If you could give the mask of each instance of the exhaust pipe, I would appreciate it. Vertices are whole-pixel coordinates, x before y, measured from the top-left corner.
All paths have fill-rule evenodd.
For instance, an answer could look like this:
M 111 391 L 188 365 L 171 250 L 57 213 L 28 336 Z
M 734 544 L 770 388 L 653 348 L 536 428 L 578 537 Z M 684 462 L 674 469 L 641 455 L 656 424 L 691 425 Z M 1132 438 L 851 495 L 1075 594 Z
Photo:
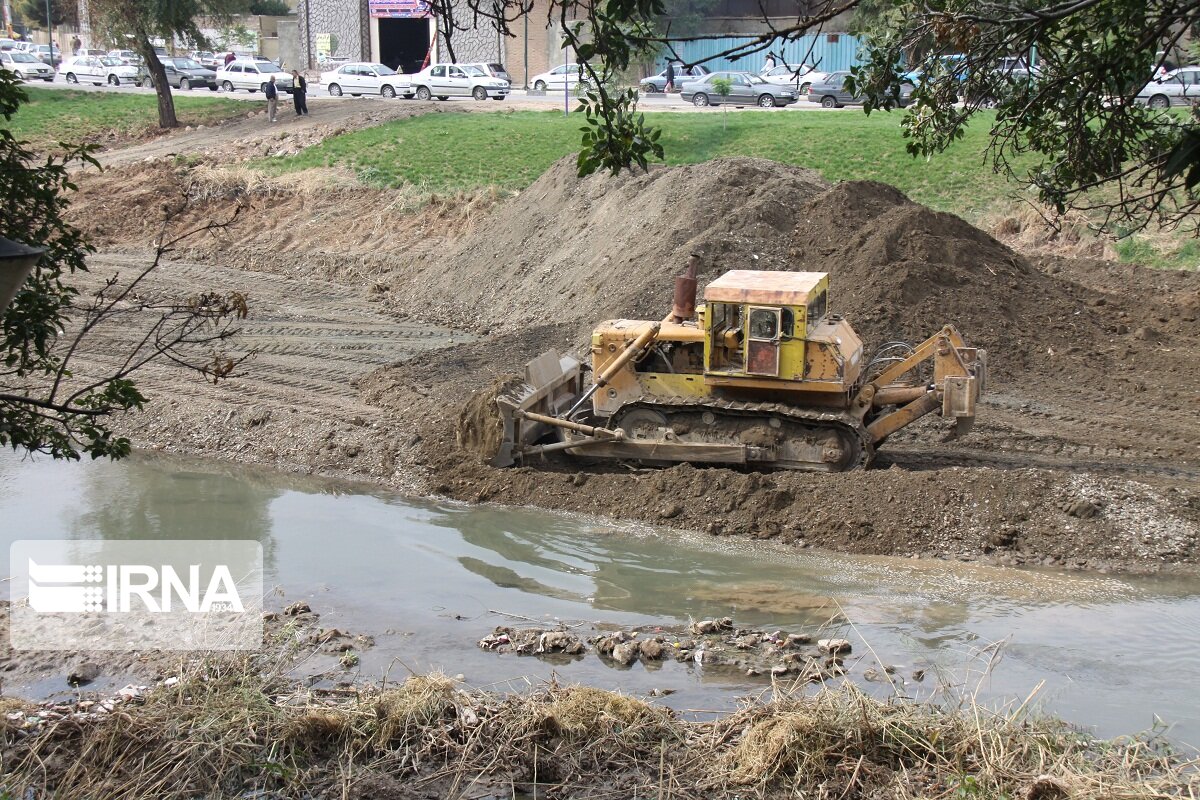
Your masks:
M 680 323 L 694 318 L 696 313 L 697 279 L 697 272 L 700 261 L 700 254 L 693 253 L 688 258 L 684 274 L 675 278 L 673 305 L 672 311 L 666 321 Z

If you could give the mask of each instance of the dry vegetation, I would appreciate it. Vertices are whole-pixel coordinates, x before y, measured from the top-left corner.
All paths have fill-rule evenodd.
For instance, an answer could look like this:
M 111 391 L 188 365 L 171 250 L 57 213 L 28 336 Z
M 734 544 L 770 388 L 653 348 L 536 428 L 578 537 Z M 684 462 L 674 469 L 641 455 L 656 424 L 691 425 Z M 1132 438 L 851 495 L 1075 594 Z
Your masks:
M 1160 740 L 1096 741 L 1059 723 L 1033 720 L 1017 712 L 999 715 L 975 706 L 949 710 L 906 701 L 873 699 L 848 686 L 811 695 L 778 689 L 773 696 L 747 700 L 740 710 L 714 721 L 686 721 L 668 709 L 634 698 L 592 688 L 547 685 L 525 694 L 503 696 L 468 690 L 442 675 L 412 676 L 399 685 L 322 691 L 305 689 L 267 675 L 253 659 L 204 664 L 174 687 L 155 689 L 140 703 L 107 715 L 74 714 L 30 734 L 9 721 L 5 730 L 3 788 L 13 796 L 142 798 L 297 797 L 451 797 L 541 789 L 551 797 L 829 797 L 1023 798 L 1027 800 L 1194 797 L 1200 786 L 1195 764 L 1170 753 Z

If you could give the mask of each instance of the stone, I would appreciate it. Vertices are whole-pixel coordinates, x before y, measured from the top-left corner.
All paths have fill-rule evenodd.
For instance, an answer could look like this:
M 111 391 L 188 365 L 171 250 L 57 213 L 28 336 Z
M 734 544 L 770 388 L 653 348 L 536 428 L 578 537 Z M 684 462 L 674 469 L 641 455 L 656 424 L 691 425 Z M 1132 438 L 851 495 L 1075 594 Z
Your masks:
M 812 640 L 811 636 L 804 634 L 793 634 L 787 634 L 784 644 L 785 647 L 797 647 L 803 645 L 809 644 Z
M 298 601 L 284 608 L 284 614 L 288 616 L 298 616 L 304 614 L 308 614 L 312 613 L 311 608 L 308 603 L 302 601 Z
M 662 642 L 657 639 L 649 639 L 642 642 L 640 648 L 640 652 L 643 658 L 650 660 L 658 660 L 662 658 L 664 654 L 664 647 Z
M 612 656 L 613 660 L 622 665 L 626 666 L 630 665 L 637 659 L 639 651 L 639 641 L 635 641 L 623 642 L 615 646 L 612 652 Z
M 832 638 L 818 640 L 817 645 L 819 650 L 824 653 L 833 654 L 841 654 L 850 653 L 852 649 L 851 643 L 845 639 Z
M 67 681 L 69 685 L 76 686 L 90 683 L 96 679 L 101 673 L 101 668 L 97 663 L 86 661 L 77 665 L 68 672 Z

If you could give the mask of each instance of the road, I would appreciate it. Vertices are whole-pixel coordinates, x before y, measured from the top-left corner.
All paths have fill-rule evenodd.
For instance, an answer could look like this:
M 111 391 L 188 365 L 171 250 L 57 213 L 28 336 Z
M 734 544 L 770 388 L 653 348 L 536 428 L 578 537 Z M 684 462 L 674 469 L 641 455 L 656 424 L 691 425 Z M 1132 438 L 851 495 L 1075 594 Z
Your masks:
M 513 90 L 507 102 L 495 106 L 496 111 L 517 104 L 523 107 L 550 108 L 575 107 L 575 98 L 559 92 L 536 94 L 521 90 Z M 712 113 L 713 108 L 695 108 L 691 103 L 685 102 L 676 94 L 670 95 L 654 93 L 641 95 L 639 106 L 647 110 L 670 111 L 693 111 L 701 113 Z M 56 76 L 53 82 L 31 84 L 51 88 L 98 92 L 114 92 L 153 95 L 153 89 L 130 86 L 115 87 L 107 85 L 68 84 L 62 76 Z M 309 103 L 406 102 L 403 98 L 388 100 L 377 96 L 359 97 L 346 96 L 338 97 L 329 96 L 320 85 L 313 81 L 310 85 Z M 236 100 L 261 102 L 262 94 L 239 91 L 230 93 L 199 90 L 184 92 L 175 89 L 175 94 L 205 96 L 218 94 Z M 762 109 L 752 106 L 744 107 L 752 110 L 783 112 L 801 110 L 807 111 L 836 112 L 840 109 L 824 109 L 818 104 L 802 100 L 785 108 L 771 109 Z M 477 102 L 469 98 L 455 98 L 448 102 L 456 103 L 465 102 L 473 105 Z M 839 110 L 858 110 L 858 106 L 848 107 Z

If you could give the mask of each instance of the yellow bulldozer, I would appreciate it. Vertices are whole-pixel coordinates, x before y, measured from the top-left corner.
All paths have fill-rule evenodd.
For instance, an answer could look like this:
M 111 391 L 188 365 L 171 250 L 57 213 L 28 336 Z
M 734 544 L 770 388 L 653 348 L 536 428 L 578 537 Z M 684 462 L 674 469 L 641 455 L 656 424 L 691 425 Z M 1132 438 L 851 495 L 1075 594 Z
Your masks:
M 986 377 L 986 351 L 966 346 L 961 335 L 949 324 L 916 347 L 899 341 L 884 344 L 867 360 L 861 340 L 847 321 L 830 310 L 828 273 L 730 270 L 706 286 L 703 305 L 696 305 L 696 256 L 676 281 L 673 308 L 663 321 L 613 320 L 600 324 L 591 335 L 592 381 L 586 386 L 579 361 L 550 351 L 528 363 L 524 381 L 509 385 L 496 401 L 503 427 L 501 445 L 492 462 L 496 467 L 557 451 L 591 459 L 620 459 L 648 464 L 711 463 L 761 468 L 837 472 L 866 468 L 880 444 L 897 431 L 931 412 L 955 420 L 957 435 L 969 431 Z

